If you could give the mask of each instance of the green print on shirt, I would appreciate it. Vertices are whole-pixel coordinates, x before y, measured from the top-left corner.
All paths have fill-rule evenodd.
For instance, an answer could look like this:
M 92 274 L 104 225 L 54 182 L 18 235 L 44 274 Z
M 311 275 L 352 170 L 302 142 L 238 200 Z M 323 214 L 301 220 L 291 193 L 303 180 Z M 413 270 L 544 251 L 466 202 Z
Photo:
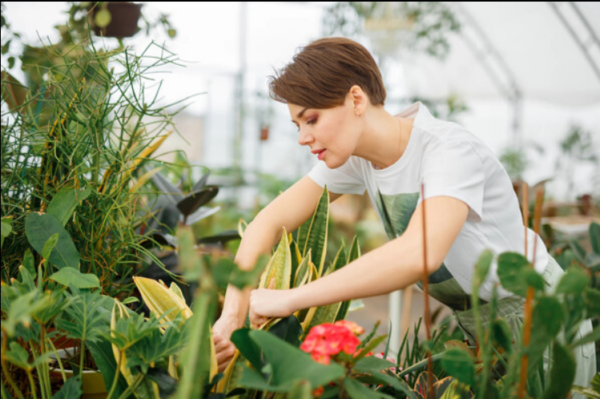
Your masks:
M 407 193 L 392 195 L 385 195 L 378 191 L 377 204 L 383 222 L 386 233 L 391 240 L 403 234 L 406 229 L 418 203 L 419 197 L 419 193 Z M 470 300 L 470 296 L 466 294 L 443 263 L 438 270 L 429 276 L 428 280 L 430 284 L 429 290 L 431 296 L 455 310 L 465 310 L 471 307 Z M 422 289 L 422 282 L 416 284 Z

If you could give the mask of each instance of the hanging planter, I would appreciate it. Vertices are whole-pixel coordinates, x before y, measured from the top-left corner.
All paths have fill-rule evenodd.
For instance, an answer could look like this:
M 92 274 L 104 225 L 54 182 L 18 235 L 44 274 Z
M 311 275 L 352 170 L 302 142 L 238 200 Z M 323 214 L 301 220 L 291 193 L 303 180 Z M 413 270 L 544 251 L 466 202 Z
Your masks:
M 98 36 L 120 38 L 130 37 L 134 35 L 138 32 L 138 21 L 141 14 L 141 9 L 142 5 L 129 2 L 106 2 L 93 9 L 92 17 L 94 33 Z

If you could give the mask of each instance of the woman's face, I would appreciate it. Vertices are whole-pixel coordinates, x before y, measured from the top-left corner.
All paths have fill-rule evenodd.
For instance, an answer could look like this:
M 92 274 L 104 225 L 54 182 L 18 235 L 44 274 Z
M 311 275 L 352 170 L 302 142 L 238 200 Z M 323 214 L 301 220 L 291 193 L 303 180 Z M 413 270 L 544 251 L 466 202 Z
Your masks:
M 313 109 L 291 104 L 287 104 L 293 121 L 299 127 L 299 145 L 309 146 L 310 150 L 319 160 L 323 160 L 330 169 L 334 169 L 343 165 L 349 158 L 354 153 L 359 134 L 359 127 L 352 106 L 352 102 L 347 99 L 344 105 L 328 109 Z

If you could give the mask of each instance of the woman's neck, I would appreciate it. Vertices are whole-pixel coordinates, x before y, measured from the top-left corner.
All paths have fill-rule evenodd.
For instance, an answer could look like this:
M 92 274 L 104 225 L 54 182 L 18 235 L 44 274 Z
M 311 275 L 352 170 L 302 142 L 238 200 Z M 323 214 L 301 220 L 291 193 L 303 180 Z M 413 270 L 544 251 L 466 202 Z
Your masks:
M 409 141 L 413 123 L 413 119 L 409 118 L 398 118 L 390 114 L 381 107 L 374 107 L 365 112 L 363 122 L 364 128 L 358 142 L 356 150 L 354 154 L 369 161 L 376 167 L 380 169 L 384 169 L 392 165 L 398 161 L 404 153 Z

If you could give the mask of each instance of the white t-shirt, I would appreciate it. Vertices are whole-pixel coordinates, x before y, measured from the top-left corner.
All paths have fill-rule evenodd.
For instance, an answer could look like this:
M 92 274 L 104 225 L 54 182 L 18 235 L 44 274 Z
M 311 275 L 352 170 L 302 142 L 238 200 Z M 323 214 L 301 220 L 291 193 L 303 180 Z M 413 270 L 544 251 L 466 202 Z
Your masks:
M 414 118 L 411 136 L 404 153 L 396 163 L 384 169 L 376 170 L 368 160 L 353 156 L 343 165 L 336 169 L 329 169 L 322 160 L 307 175 L 323 188 L 326 184 L 330 192 L 341 194 L 363 194 L 366 189 L 378 213 L 391 240 L 404 232 L 415 208 L 421 200 L 420 188 L 423 181 L 426 199 L 437 196 L 448 196 L 461 200 L 469 206 L 468 218 L 443 262 L 447 272 L 436 273 L 441 280 L 454 278 L 466 294 L 470 294 L 474 267 L 482 251 L 489 248 L 496 255 L 509 251 L 523 254 L 524 240 L 524 229 L 518 200 L 506 171 L 490 149 L 478 138 L 460 125 L 434 118 L 423 104 L 418 102 L 396 116 L 404 118 Z M 528 230 L 528 253 L 531 261 L 534 239 L 538 239 L 535 269 L 542 274 L 548 262 L 548 253 L 542 240 L 533 231 Z M 497 275 L 497 264 L 494 259 L 490 273 L 480 289 L 480 298 L 489 302 L 493 285 L 499 282 Z M 500 287 L 498 291 L 500 299 L 514 295 Z

